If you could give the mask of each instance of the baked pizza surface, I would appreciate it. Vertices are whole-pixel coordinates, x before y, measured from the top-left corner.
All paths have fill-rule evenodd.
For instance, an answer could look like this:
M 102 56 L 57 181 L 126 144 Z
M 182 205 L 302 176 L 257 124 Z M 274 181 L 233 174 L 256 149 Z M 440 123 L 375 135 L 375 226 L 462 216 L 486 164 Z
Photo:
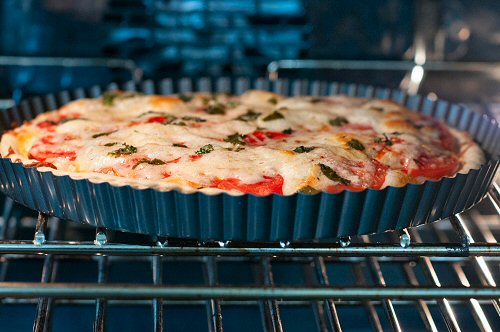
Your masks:
M 233 194 L 247 193 L 257 195 L 307 193 L 322 191 L 336 193 L 344 190 L 359 191 L 369 188 L 379 189 L 453 176 L 459 172 L 466 173 L 472 168 L 478 168 L 484 161 L 484 154 L 468 135 L 451 128 L 432 118 L 406 109 L 400 105 L 388 100 L 365 99 L 342 96 L 316 97 L 285 97 L 269 92 L 251 90 L 240 96 L 201 93 L 165 96 L 116 91 L 107 93 L 101 98 L 76 100 L 54 111 L 45 113 L 4 134 L 0 142 L 0 155 L 26 165 L 93 181 L 106 181 L 116 185 L 128 184 L 140 188 L 152 187 L 161 190 L 177 189 L 186 192 L 201 191 L 206 193 L 229 192 Z

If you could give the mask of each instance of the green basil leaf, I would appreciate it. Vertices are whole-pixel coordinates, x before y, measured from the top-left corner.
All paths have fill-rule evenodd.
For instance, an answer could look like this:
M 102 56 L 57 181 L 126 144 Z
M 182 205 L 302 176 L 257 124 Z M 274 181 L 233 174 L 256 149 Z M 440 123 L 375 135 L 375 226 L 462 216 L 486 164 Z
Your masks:
M 92 138 L 96 138 L 104 136 L 107 136 L 111 134 L 116 132 L 118 130 L 114 130 L 116 131 L 106 132 L 100 133 L 92 135 Z
M 224 141 L 235 145 L 246 145 L 246 143 L 241 139 L 245 138 L 245 135 L 242 135 L 238 133 L 234 133 L 236 134 L 229 135 L 226 139 L 225 137 Z
M 312 147 L 298 146 L 300 147 L 296 147 L 293 151 L 297 153 L 307 153 L 312 151 L 317 148 L 316 147 Z
M 117 142 L 112 142 L 104 144 L 104 146 L 109 147 L 113 146 L 119 143 Z
M 241 115 L 236 118 L 236 120 L 245 121 L 252 121 L 257 119 L 261 114 L 261 113 L 253 111 L 252 109 L 248 109 L 247 112 L 247 113 Z
M 123 155 L 127 155 L 132 154 L 137 152 L 137 148 L 131 145 L 129 145 L 125 143 L 123 143 L 123 147 L 114 151 L 107 153 L 110 155 L 118 156 Z
M 88 121 L 88 119 L 86 118 L 76 118 L 72 117 L 74 118 L 65 118 L 59 121 L 59 124 L 61 124 L 71 121 L 77 120 L 81 120 Z
M 349 123 L 349 121 L 344 117 L 340 116 L 336 117 L 336 118 L 329 121 L 329 124 L 333 126 L 342 126 Z
M 186 116 L 182 117 L 182 120 L 189 121 L 191 121 L 199 123 L 206 122 L 207 120 L 202 118 L 191 116 Z
M 333 181 L 338 182 L 344 185 L 349 185 L 350 183 L 350 181 L 340 176 L 330 167 L 321 163 L 317 165 L 319 165 L 322 172 L 327 178 Z
M 274 105 L 276 105 L 278 102 L 277 98 L 273 97 L 271 98 L 270 99 L 269 97 L 268 102 Z
M 207 107 L 205 110 L 206 113 L 213 115 L 224 115 L 225 113 L 225 105 L 224 105 L 220 103 L 215 103 L 217 104 L 207 106 Z
M 274 111 L 274 112 L 270 114 L 263 118 L 263 121 L 271 121 L 279 119 L 283 119 L 284 118 L 283 114 L 277 111 Z
M 155 158 L 155 159 L 152 160 L 144 159 L 139 160 L 132 168 L 133 170 L 141 164 L 145 163 L 151 165 L 162 165 L 167 164 L 163 161 Z
M 202 146 L 198 151 L 194 152 L 199 155 L 203 154 L 207 154 L 213 151 L 214 149 L 213 145 L 209 144 Z
M 182 101 L 186 103 L 190 102 L 193 98 L 191 95 L 181 94 L 180 94 L 176 97 Z
M 234 101 L 230 101 L 226 103 L 226 106 L 230 108 L 235 108 L 239 106 L 240 105 L 242 104 L 239 102 Z
M 131 98 L 140 95 L 141 95 L 145 94 L 141 92 L 129 91 L 124 92 L 120 91 L 107 91 L 103 93 L 102 98 L 103 104 L 107 106 L 113 106 L 116 99 L 122 99 Z
M 363 151 L 365 150 L 365 147 L 359 140 L 355 139 L 351 139 L 351 140 L 347 142 L 347 145 L 352 148 L 356 150 Z
M 164 125 L 168 124 L 172 124 L 173 122 L 177 120 L 177 117 L 172 115 L 165 115 L 165 121 L 163 123 Z
M 113 106 L 115 98 L 119 97 L 117 92 L 108 91 L 102 94 L 102 101 L 104 105 L 109 106 Z
M 385 139 L 384 143 L 389 146 L 392 146 L 393 144 L 389 137 L 384 133 L 383 135 Z
M 313 195 L 319 193 L 320 191 L 310 186 L 306 186 L 299 189 L 299 191 L 300 193 L 308 195 Z
M 142 113 L 138 116 L 136 117 L 138 118 L 143 117 L 143 116 L 151 114 L 166 115 L 164 112 L 161 112 L 149 110 L 149 111 Z

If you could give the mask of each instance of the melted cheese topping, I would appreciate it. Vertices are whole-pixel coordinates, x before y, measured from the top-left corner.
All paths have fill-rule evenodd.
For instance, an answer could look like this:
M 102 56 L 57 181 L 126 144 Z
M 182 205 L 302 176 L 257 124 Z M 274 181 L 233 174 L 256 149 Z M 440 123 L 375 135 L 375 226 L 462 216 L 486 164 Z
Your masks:
M 2 136 L 0 150 L 2 156 L 60 174 L 69 174 L 76 178 L 88 178 L 94 181 L 108 181 L 116 185 L 129 184 L 139 188 L 152 187 L 163 190 L 179 189 L 185 192 L 193 191 L 243 193 L 266 195 L 273 193 L 288 195 L 301 191 L 309 193 L 319 191 L 337 192 L 347 189 L 357 191 L 369 188 L 378 189 L 432 180 L 477 168 L 485 160 L 482 151 L 467 134 L 449 129 L 436 120 L 408 110 L 392 101 L 354 98 L 342 96 L 320 97 L 294 97 L 288 98 L 265 91 L 249 91 L 240 96 L 201 93 L 176 96 L 149 96 L 117 91 L 98 99 L 83 99 L 72 102 L 55 111 L 43 114 Z

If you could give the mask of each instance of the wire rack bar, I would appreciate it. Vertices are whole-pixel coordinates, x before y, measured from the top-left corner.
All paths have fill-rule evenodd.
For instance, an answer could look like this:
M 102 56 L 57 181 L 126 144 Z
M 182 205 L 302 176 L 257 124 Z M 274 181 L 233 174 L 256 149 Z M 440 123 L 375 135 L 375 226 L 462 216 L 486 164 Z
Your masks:
M 366 259 L 371 273 L 377 285 L 382 287 L 386 287 L 386 283 L 380 267 L 379 261 L 374 257 L 368 257 Z M 395 311 L 391 298 L 383 300 L 383 304 L 386 314 L 388 317 L 393 331 L 402 332 L 400 323 Z M 367 236 L 363 236 L 363 242 L 369 244 L 370 242 Z
M 51 311 L 50 308 L 52 305 L 52 300 L 48 298 L 39 298 L 37 306 L 37 309 L 35 321 L 33 329 L 34 332 L 42 332 L 48 330 L 46 325 L 49 325 L 50 315 Z M 42 278 L 41 282 L 44 283 L 50 282 L 52 274 L 53 268 L 54 263 L 53 256 L 47 256 L 43 265 Z
M 116 68 L 121 68 L 128 71 L 131 75 L 132 79 L 138 81 L 142 78 L 143 71 L 136 65 L 135 61 L 116 58 L 98 58 L 54 57 L 36 57 L 14 56 L 0 56 L 0 65 L 5 66 L 23 66 L 27 67 L 40 66 L 75 67 L 93 67 Z
M 471 259 L 474 264 L 474 268 L 480 280 L 481 284 L 486 286 L 497 287 L 497 285 L 489 268 L 486 262 L 484 257 L 472 257 Z M 463 218 L 459 214 L 456 219 L 460 227 L 462 227 L 467 235 L 470 243 L 474 243 L 475 241 L 472 236 L 470 231 L 467 226 Z M 480 229 L 480 234 L 488 241 L 497 242 L 497 240 L 491 231 L 484 229 Z M 500 316 L 500 301 L 497 297 L 496 299 L 492 299 L 492 303 L 498 315 Z M 497 190 L 497 194 L 500 194 L 498 187 L 495 183 L 495 187 Z M 475 300 L 472 304 L 473 306 L 477 307 Z M 478 313 L 479 317 L 478 318 L 483 321 L 481 317 L 481 313 Z M 498 205 L 497 208 L 498 211 Z
M 470 307 L 477 324 L 482 332 L 492 332 L 492 329 L 487 319 L 481 306 L 478 304 L 476 299 L 469 299 Z M 451 220 L 454 228 L 458 229 L 458 233 L 463 237 L 464 241 L 464 245 L 468 245 L 470 243 L 474 241 L 470 232 L 465 224 L 462 220 L 454 216 Z M 466 287 L 470 287 L 470 283 L 465 274 L 462 268 L 459 264 L 453 263 L 452 268 L 461 284 Z M 447 235 L 441 230 L 434 228 L 435 231 L 440 241 L 446 242 L 450 240 Z M 475 257 L 472 259 L 481 259 L 479 258 Z M 485 264 L 485 268 L 488 269 L 488 268 Z
M 420 315 L 428 331 L 438 332 L 438 330 L 427 303 L 423 299 L 418 299 L 416 302 Z M 404 264 L 404 271 L 409 284 L 415 287 L 419 286 L 418 280 L 412 267 L 410 264 Z
M 496 183 L 493 183 L 492 185 L 492 189 L 488 192 L 487 196 L 495 208 L 498 214 L 500 214 L 500 185 Z
M 482 332 L 493 332 L 490 324 L 487 319 L 483 309 L 476 299 L 470 299 L 468 300 L 471 311 L 476 322 Z M 470 284 L 461 266 L 457 264 L 453 264 L 453 269 L 458 278 L 463 286 L 470 287 Z
M 372 300 L 363 299 L 363 303 L 365 307 L 368 312 L 371 325 L 373 329 L 379 332 L 383 330 L 379 317 L 374 304 Z M 362 286 L 367 284 L 364 276 L 362 271 L 362 267 L 360 263 L 355 263 L 353 266 L 353 271 L 354 277 L 358 286 Z
M 53 303 L 53 299 L 49 298 L 39 298 L 37 306 L 37 310 L 33 330 L 35 332 L 50 331 Z M 41 281 L 43 283 L 48 283 L 53 281 L 55 276 L 57 263 L 54 259 L 54 255 L 47 255 L 44 260 Z M 45 241 L 47 229 L 47 223 L 48 219 L 44 215 L 40 214 L 37 223 L 33 243 L 39 244 L 43 244 Z M 59 229 L 59 222 L 55 222 L 50 231 L 48 238 L 50 239 L 54 239 Z
M 244 299 L 220 299 L 221 305 L 233 305 L 254 307 L 263 301 L 252 299 L 248 300 Z M 82 299 L 57 298 L 55 301 L 58 305 L 72 304 L 85 306 L 95 304 L 95 299 L 86 298 Z M 163 305 L 184 305 L 201 306 L 206 304 L 206 300 L 195 300 L 163 299 Z M 2 304 L 38 304 L 38 298 L 2 298 Z M 333 299 L 335 305 L 350 306 L 361 306 L 365 300 L 355 299 Z M 299 306 L 305 306 L 310 305 L 311 300 L 289 300 L 280 303 L 280 306 L 288 307 Z M 131 304 L 130 299 L 108 299 L 107 304 L 114 306 L 126 306 Z M 395 306 L 413 306 L 415 303 L 415 299 L 392 299 Z M 133 304 L 139 306 L 151 307 L 151 299 L 134 299 Z M 428 305 L 437 305 L 436 299 L 422 299 L 422 302 Z M 450 305 L 459 305 L 465 302 L 460 299 L 449 299 Z M 491 303 L 491 299 L 477 299 L 478 304 L 485 305 Z M 373 299 L 369 301 L 374 305 L 382 305 L 382 300 L 378 299 Z
M 456 318 L 454 312 L 447 299 L 444 297 L 438 300 L 438 306 L 449 330 L 455 332 L 461 331 Z M 441 283 L 436 272 L 433 265 L 428 257 L 420 257 L 419 260 L 425 274 L 432 285 L 439 288 L 441 287 Z M 423 241 L 418 233 L 413 234 L 413 235 L 417 241 Z
M 324 307 L 323 312 L 326 313 L 331 330 L 341 332 L 342 330 L 335 304 L 333 299 L 326 299 L 324 302 Z M 321 256 L 314 259 L 315 264 L 314 265 L 316 272 L 317 277 L 321 285 L 330 286 L 330 284 L 324 260 Z
M 154 326 L 153 328 L 155 332 L 159 332 L 163 331 L 163 302 L 161 298 L 155 298 L 152 305 L 153 313 L 153 318 Z M 161 256 L 155 256 L 151 258 L 151 263 L 153 279 L 153 284 L 159 287 L 162 283 L 163 269 L 162 263 Z
M 355 256 L 359 257 L 376 256 L 407 257 L 423 256 L 436 257 L 440 256 L 451 257 L 483 256 L 500 257 L 500 243 L 471 243 L 468 248 L 458 244 L 435 245 L 429 244 L 414 244 L 405 248 L 398 245 L 373 243 L 369 244 L 351 244 L 347 247 L 341 247 L 336 243 L 330 247 L 272 248 L 249 247 L 245 248 L 218 247 L 163 247 L 140 245 L 118 244 L 108 244 L 99 246 L 89 243 L 77 243 L 73 244 L 66 242 L 49 241 L 42 245 L 37 245 L 23 241 L 3 241 L 0 245 L 0 255 L 11 254 L 53 254 L 76 255 L 137 255 L 148 256 L 153 255 L 176 256 L 216 256 L 220 255 L 229 256 L 289 256 L 293 257 L 302 256 Z
M 324 256 L 312 255 L 308 257 L 304 256 L 273 256 L 285 261 L 292 260 L 296 262 L 306 262 L 315 257 L 323 257 L 326 262 L 337 261 L 347 263 L 364 262 L 366 257 L 332 256 Z M 40 259 L 49 254 L 34 253 L 32 254 L 16 254 L 0 255 L 0 262 L 8 262 L 30 258 L 36 258 Z M 432 256 L 428 258 L 433 262 L 440 263 L 465 263 L 470 262 L 470 257 L 446 257 Z M 97 260 L 101 255 L 53 255 L 58 260 L 78 259 L 81 260 Z M 376 258 L 381 262 L 393 262 L 398 263 L 415 261 L 417 257 L 400 257 L 382 256 Z M 172 255 L 165 258 L 168 261 L 174 261 L 178 260 L 196 262 L 203 262 L 204 256 L 176 256 Z M 230 256 L 218 255 L 218 257 L 222 257 L 229 262 L 234 262 L 243 259 L 251 259 L 255 256 Z M 131 256 L 118 255 L 114 256 L 107 256 L 110 262 L 117 262 L 131 259 Z M 483 258 L 485 263 L 497 264 L 500 263 L 500 256 L 491 256 Z M 150 258 L 158 255 L 146 256 L 133 256 L 133 261 L 138 261 L 149 262 Z M 483 278 L 480 275 L 478 277 Z
M 223 332 L 222 317 L 222 311 L 219 298 L 212 298 L 207 301 L 207 306 L 208 324 L 210 332 Z M 218 278 L 217 267 L 216 262 L 214 257 L 207 257 L 206 259 L 205 270 L 207 282 L 210 287 L 214 287 L 218 285 Z
M 48 284 L 27 282 L 23 283 L 13 282 L 0 282 L 0 297 L 18 297 L 93 298 L 120 298 L 141 299 L 158 297 L 172 299 L 208 299 L 213 298 L 236 299 L 285 299 L 296 300 L 336 298 L 371 299 L 397 298 L 402 299 L 435 299 L 446 298 L 463 299 L 476 298 L 491 299 L 500 297 L 500 289 L 491 287 L 420 287 L 416 288 L 410 287 L 363 287 L 341 288 L 319 287 L 274 287 L 270 288 L 254 287 L 231 287 L 219 286 L 213 287 L 191 286 L 177 286 L 161 287 L 124 284 L 111 285 L 68 283 L 52 283 Z
M 402 332 L 399 320 L 397 316 L 391 299 L 384 299 L 383 304 L 384 308 L 391 325 L 393 331 Z M 370 270 L 373 276 L 376 281 L 378 286 L 386 287 L 385 280 L 382 273 L 379 262 L 373 257 L 366 258 L 367 259 Z
M 94 322 L 94 331 L 100 332 L 105 330 L 105 321 L 107 306 L 107 300 L 102 298 L 98 298 L 95 300 L 96 310 Z M 98 259 L 98 284 L 103 285 L 107 283 L 108 275 L 108 257 L 104 256 L 100 256 Z
M 280 310 L 277 301 L 273 299 L 271 300 L 265 301 L 264 306 L 265 320 L 267 327 L 269 331 L 278 332 L 282 332 L 283 328 L 280 314 Z M 269 258 L 267 257 L 261 257 L 261 266 L 262 274 L 264 278 L 264 283 L 265 287 L 269 287 L 274 288 L 274 279 Z

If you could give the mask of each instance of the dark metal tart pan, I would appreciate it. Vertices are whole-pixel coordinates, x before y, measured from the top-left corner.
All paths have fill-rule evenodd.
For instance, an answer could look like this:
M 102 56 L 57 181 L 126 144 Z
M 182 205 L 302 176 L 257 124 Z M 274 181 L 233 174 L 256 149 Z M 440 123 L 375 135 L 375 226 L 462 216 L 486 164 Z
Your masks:
M 362 192 L 345 191 L 338 194 L 321 193 L 314 195 L 297 194 L 290 196 L 273 195 L 261 197 L 251 195 L 233 196 L 226 194 L 209 195 L 201 193 L 186 194 L 176 191 L 164 192 L 151 189 L 136 189 L 129 186 L 115 186 L 108 183 L 96 183 L 83 179 L 75 180 L 66 175 L 59 176 L 17 163 L 5 158 L 0 159 L 0 190 L 21 204 L 49 215 L 111 229 L 152 235 L 205 240 L 274 241 L 324 240 L 345 236 L 368 234 L 416 226 L 442 219 L 470 208 L 484 197 L 495 176 L 499 164 L 500 144 L 500 127 L 494 120 L 471 111 L 463 106 L 441 101 L 434 101 L 418 96 L 408 96 L 402 91 L 349 84 L 299 80 L 280 80 L 271 82 L 264 79 L 228 78 L 210 79 L 202 78 L 197 80 L 185 79 L 175 80 L 167 79 L 157 82 L 146 81 L 139 84 L 111 85 L 109 89 L 137 90 L 146 93 L 168 94 L 193 91 L 213 91 L 239 94 L 250 88 L 269 90 L 286 95 L 324 95 L 341 94 L 362 97 L 389 98 L 405 105 L 413 111 L 424 113 L 444 121 L 449 125 L 468 132 L 487 154 L 487 162 L 478 169 L 434 182 L 428 181 L 419 185 L 411 184 L 401 188 L 389 187 L 382 190 L 366 190 Z M 43 112 L 52 110 L 76 98 L 100 96 L 102 90 L 96 87 L 88 90 L 81 89 L 71 92 L 63 92 L 25 101 L 18 106 L 0 113 L 0 131 L 4 132 Z

